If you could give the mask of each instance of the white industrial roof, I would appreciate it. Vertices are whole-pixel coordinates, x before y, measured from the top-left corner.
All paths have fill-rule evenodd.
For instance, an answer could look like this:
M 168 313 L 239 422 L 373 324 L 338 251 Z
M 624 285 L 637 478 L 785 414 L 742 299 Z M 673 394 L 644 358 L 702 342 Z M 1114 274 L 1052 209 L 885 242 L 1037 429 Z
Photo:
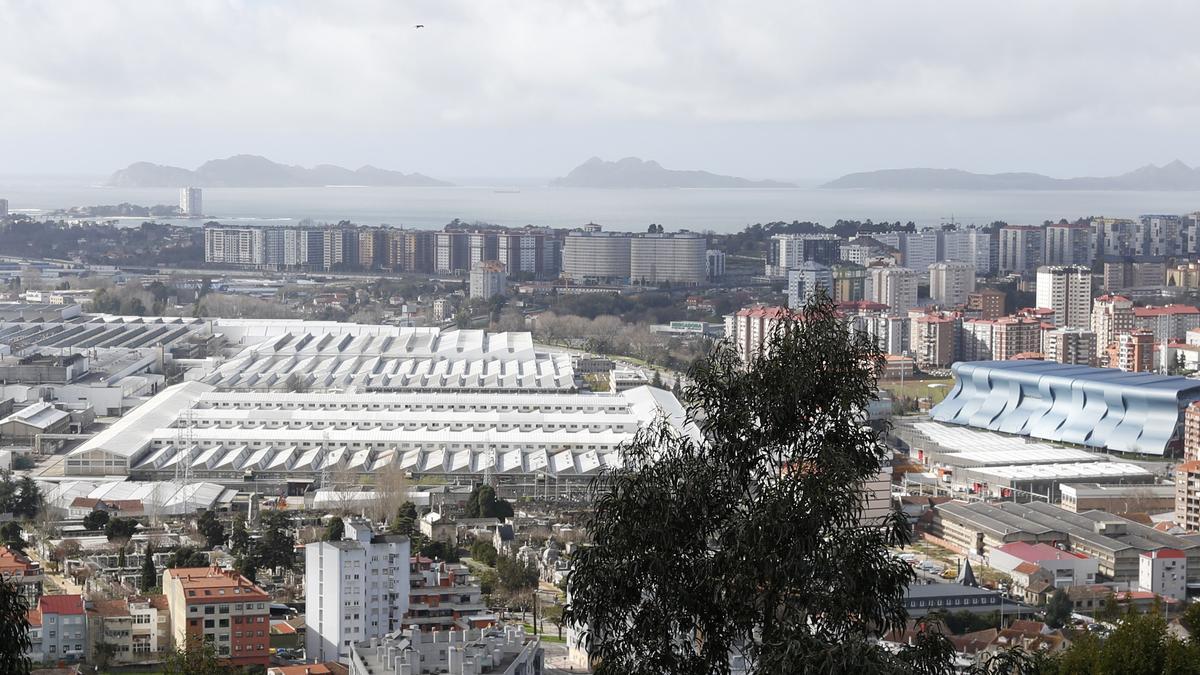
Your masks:
M 211 509 L 224 502 L 230 501 L 237 491 L 211 482 L 190 482 L 186 484 L 172 481 L 138 482 L 123 480 L 67 480 L 41 484 L 47 505 L 65 509 L 77 498 L 82 497 L 109 501 L 124 500 L 141 500 L 147 514 L 174 515 L 193 512 L 198 509 Z
M 144 450 L 152 434 L 158 429 L 170 426 L 184 409 L 188 409 L 203 393 L 214 390 L 212 386 L 200 382 L 192 381 L 169 387 L 132 410 L 70 452 L 71 455 L 79 455 L 92 450 L 101 450 L 128 459 Z
M 298 377 L 308 389 L 417 390 L 501 389 L 506 390 L 567 390 L 576 386 L 570 354 L 535 350 L 530 333 L 508 333 L 488 334 L 479 330 L 441 331 L 429 328 L 398 328 L 391 334 L 337 334 L 314 332 L 284 333 L 245 348 L 242 352 L 206 377 L 205 381 L 225 389 L 290 389 L 289 378 Z
M 1016 481 L 1025 480 L 1084 480 L 1103 477 L 1138 477 L 1152 475 L 1149 471 L 1134 464 L 1119 462 L 1084 462 L 1081 463 L 1045 464 L 998 466 L 970 469 L 972 475 L 989 476 Z
M 41 401 L 16 411 L 0 420 L 0 424 L 18 421 L 42 429 L 46 429 L 69 417 L 69 413 L 58 409 L 50 402 Z

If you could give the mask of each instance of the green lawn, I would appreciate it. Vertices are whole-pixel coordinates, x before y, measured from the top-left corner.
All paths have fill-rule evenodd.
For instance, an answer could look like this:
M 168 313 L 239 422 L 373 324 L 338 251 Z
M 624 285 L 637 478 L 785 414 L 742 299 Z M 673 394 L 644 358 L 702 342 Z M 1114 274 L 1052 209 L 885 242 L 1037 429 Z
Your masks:
M 934 403 L 940 402 L 949 392 L 953 386 L 954 382 L 953 378 L 916 380 L 906 378 L 902 386 L 899 380 L 880 381 L 879 386 L 894 396 L 902 396 L 910 398 L 918 398 L 931 397 Z M 932 387 L 929 385 L 943 385 Z

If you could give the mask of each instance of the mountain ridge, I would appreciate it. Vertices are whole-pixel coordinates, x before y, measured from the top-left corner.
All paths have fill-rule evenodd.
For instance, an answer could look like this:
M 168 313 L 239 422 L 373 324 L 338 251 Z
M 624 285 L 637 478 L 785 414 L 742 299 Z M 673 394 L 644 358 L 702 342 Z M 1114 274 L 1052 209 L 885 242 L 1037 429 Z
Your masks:
M 782 188 L 797 187 L 793 184 L 768 180 L 757 181 L 696 170 L 678 170 L 666 169 L 654 160 L 642 160 L 636 157 L 626 157 L 616 161 L 606 161 L 596 157 L 592 157 L 564 176 L 550 182 L 551 187 L 609 188 Z
M 366 165 L 355 170 L 329 164 L 319 164 L 312 168 L 278 163 L 257 155 L 240 154 L 226 158 L 209 160 L 194 170 L 148 162 L 136 162 L 112 174 L 106 184 L 115 187 L 317 187 L 330 185 L 400 186 L 449 186 L 453 184 L 416 173 L 407 174 Z
M 848 174 L 819 186 L 824 189 L 967 190 L 1083 190 L 1106 191 L 1133 190 L 1166 191 L 1185 191 L 1200 190 L 1200 168 L 1193 168 L 1177 159 L 1161 166 L 1149 164 L 1116 176 L 1094 177 L 1056 178 L 1031 172 L 975 173 L 959 169 L 919 168 L 888 169 Z

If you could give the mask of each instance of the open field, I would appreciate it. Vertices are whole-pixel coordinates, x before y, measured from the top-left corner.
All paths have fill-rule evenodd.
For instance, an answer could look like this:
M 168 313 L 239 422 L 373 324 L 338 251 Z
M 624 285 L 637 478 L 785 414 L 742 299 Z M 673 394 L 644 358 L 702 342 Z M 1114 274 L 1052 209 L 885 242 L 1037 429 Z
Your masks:
M 903 397 L 914 398 L 931 397 L 935 404 L 941 401 L 950 391 L 955 381 L 951 378 L 942 378 L 918 380 L 905 378 L 902 385 L 899 380 L 880 381 L 879 386 L 890 393 L 895 397 Z

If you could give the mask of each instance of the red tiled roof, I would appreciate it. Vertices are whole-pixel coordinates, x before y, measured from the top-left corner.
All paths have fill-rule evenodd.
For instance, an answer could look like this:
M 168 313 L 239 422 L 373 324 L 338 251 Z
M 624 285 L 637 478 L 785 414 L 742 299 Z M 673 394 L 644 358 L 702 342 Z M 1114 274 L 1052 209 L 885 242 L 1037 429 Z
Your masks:
M 27 611 L 27 618 L 31 627 L 41 627 L 43 622 L 43 618 L 40 610 L 36 608 L 32 608 Z
M 1146 556 L 1152 558 L 1186 558 L 1186 554 L 1182 550 L 1168 548 L 1164 548 L 1153 551 L 1148 551 L 1141 553 L 1142 556 Z
M 83 601 L 81 595 L 44 595 L 39 600 L 39 610 L 44 614 L 73 615 L 81 615 L 85 614 Z
M 1031 562 L 1022 562 L 1015 567 L 1013 571 L 1028 575 L 1036 572 L 1039 568 L 1038 564 Z
M 1119 295 L 1110 295 L 1106 294 L 1096 298 L 1096 302 L 1130 302 L 1129 298 Z
M 1200 314 L 1200 308 L 1188 305 L 1172 304 L 1171 305 L 1152 307 L 1138 307 L 1133 309 L 1135 317 L 1148 317 L 1169 315 Z

